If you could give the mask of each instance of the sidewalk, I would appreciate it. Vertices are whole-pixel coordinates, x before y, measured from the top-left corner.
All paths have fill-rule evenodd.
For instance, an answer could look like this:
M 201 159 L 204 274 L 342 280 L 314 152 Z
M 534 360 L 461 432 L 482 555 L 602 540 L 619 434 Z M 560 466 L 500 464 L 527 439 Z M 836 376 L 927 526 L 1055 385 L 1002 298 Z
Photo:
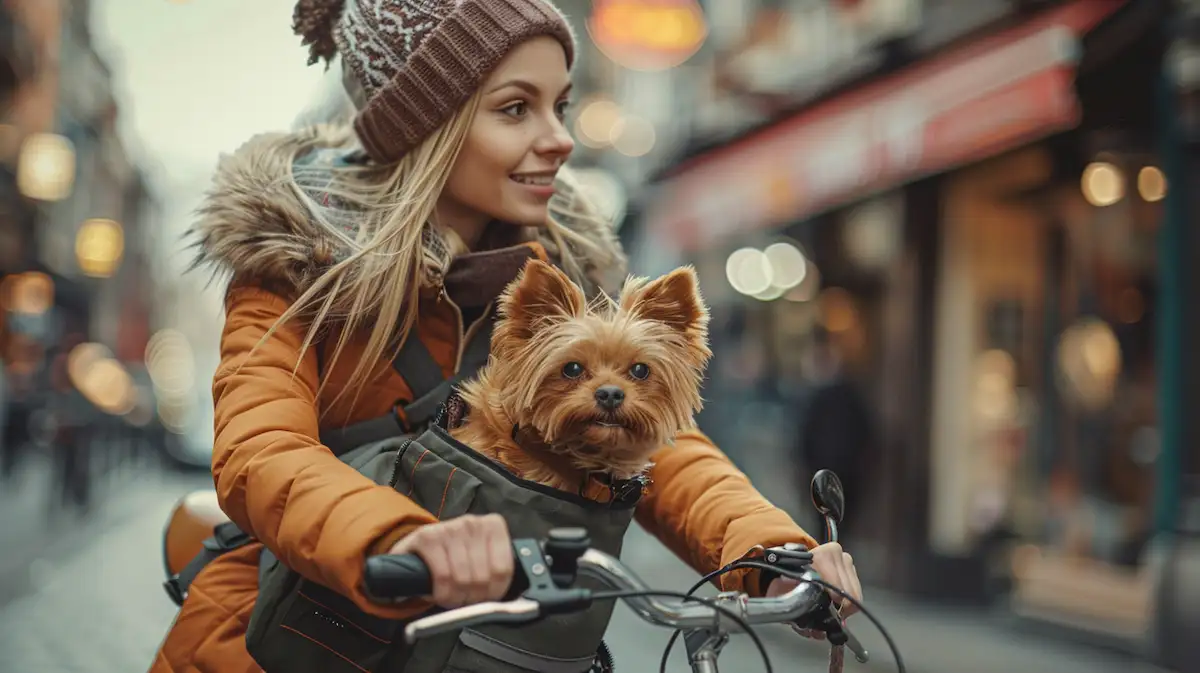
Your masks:
M 198 479 L 149 471 L 122 475 L 84 526 L 65 526 L 39 543 L 37 557 L 26 573 L 26 583 L 0 604 L 0 673 L 87 673 L 134 672 L 147 669 L 154 651 L 177 611 L 160 587 L 163 575 L 160 545 L 162 527 L 175 500 L 189 489 L 204 485 Z

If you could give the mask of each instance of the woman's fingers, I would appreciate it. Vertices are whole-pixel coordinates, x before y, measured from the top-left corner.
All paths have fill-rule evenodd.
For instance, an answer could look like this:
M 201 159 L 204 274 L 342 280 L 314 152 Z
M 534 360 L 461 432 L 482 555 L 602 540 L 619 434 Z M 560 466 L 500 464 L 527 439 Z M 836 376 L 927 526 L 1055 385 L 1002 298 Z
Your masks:
M 481 602 L 489 599 L 488 591 L 490 582 L 490 558 L 483 524 L 476 518 L 464 519 L 460 529 L 454 539 L 454 545 L 461 557 L 461 578 L 464 597 L 463 604 L 471 604 Z
M 855 601 L 862 602 L 862 589 L 852 557 L 849 553 L 843 553 L 841 568 L 842 583 L 840 587 Z M 858 607 L 855 602 L 843 598 L 840 615 L 844 618 L 858 612 Z
M 813 568 L 827 583 L 840 590 L 856 601 L 862 601 L 862 587 L 851 555 L 845 552 L 838 543 L 827 543 L 813 549 Z M 841 606 L 841 616 L 846 617 L 859 610 L 854 603 L 834 591 L 830 591 L 834 603 Z
M 482 536 L 485 540 L 487 560 L 487 573 L 488 579 L 486 599 L 496 601 L 505 595 L 512 583 L 514 568 L 513 546 L 505 520 L 500 515 L 490 515 L 483 517 Z
M 513 549 L 506 523 L 500 515 L 466 516 L 421 527 L 395 544 L 389 552 L 393 554 L 417 553 L 429 568 L 433 586 L 432 599 L 441 607 L 449 608 L 502 598 L 510 586 L 513 572 Z

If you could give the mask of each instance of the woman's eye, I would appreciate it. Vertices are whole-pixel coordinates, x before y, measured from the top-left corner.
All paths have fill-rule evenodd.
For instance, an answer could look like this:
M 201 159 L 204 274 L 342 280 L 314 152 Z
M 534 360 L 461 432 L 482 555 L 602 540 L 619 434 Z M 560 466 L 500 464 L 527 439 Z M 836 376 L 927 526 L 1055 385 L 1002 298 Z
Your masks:
M 527 112 L 528 105 L 523 101 L 517 101 L 501 109 L 502 113 L 515 117 L 523 117 Z
M 650 375 L 650 368 L 645 363 L 636 363 L 630 368 L 629 372 L 632 377 L 638 380 L 645 380 Z
M 556 114 L 560 120 L 566 117 L 566 115 L 570 107 L 570 101 L 565 100 L 559 102 L 556 106 Z
M 577 362 L 570 362 L 563 366 L 562 372 L 564 377 L 571 379 L 577 378 L 583 375 L 584 371 L 583 365 Z

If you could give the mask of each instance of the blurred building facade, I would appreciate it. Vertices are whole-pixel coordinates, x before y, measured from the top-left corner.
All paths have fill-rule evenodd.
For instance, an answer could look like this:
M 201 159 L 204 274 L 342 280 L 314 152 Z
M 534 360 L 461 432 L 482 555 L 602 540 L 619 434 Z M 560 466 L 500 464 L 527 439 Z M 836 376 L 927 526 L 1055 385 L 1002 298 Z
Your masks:
M 797 440 L 813 386 L 815 345 L 827 334 L 843 368 L 872 409 L 871 470 L 853 487 L 869 491 L 854 541 L 869 581 L 925 597 L 982 602 L 1005 597 L 1020 615 L 1072 625 L 1141 646 L 1153 617 L 1154 540 L 1179 508 L 1179 419 L 1161 373 L 1183 366 L 1163 345 L 1164 295 L 1177 297 L 1180 278 L 1159 262 L 1169 193 L 1162 158 L 1163 30 L 1171 4 L 1154 1 L 887 0 L 678 2 L 619 4 L 704 10 L 703 46 L 681 64 L 663 64 L 688 41 L 652 45 L 640 64 L 597 47 L 597 2 L 586 24 L 598 58 L 576 122 L 577 140 L 597 148 L 594 162 L 620 181 L 627 209 L 623 233 L 638 272 L 660 273 L 679 263 L 696 263 L 713 312 L 714 359 L 701 423 L 771 496 L 807 517 L 804 469 L 779 470 L 806 454 Z M 621 142 L 630 119 L 641 117 L 657 133 L 652 151 Z
M 111 73 L 94 46 L 89 25 L 90 3 L 84 0 L 10 0 L 4 4 L 6 42 L 14 80 L 3 110 L 0 177 L 0 271 L 3 275 L 4 322 L 0 334 L 10 404 L 37 404 L 38 391 L 47 392 L 53 359 L 82 343 L 102 344 L 106 362 L 120 363 L 122 376 L 97 379 L 98 390 L 82 390 L 89 400 L 114 416 L 124 416 L 137 407 L 143 421 L 148 404 L 129 383 L 144 369 L 145 352 L 155 320 L 149 269 L 157 205 L 134 158 L 130 156 L 116 132 L 117 109 Z M 124 392 L 108 389 L 113 379 Z

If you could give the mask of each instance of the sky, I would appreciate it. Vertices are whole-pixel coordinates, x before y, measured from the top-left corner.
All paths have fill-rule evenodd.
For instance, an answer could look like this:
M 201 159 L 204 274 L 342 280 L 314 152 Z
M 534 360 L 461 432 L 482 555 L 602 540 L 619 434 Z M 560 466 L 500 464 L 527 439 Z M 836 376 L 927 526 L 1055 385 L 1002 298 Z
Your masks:
M 233 150 L 254 133 L 287 128 L 306 104 L 314 98 L 323 74 L 323 66 L 306 66 L 306 50 L 290 29 L 293 0 L 93 0 L 92 24 L 96 46 L 113 71 L 121 109 L 121 131 L 127 142 L 164 164 L 168 179 L 210 171 L 218 152 Z

